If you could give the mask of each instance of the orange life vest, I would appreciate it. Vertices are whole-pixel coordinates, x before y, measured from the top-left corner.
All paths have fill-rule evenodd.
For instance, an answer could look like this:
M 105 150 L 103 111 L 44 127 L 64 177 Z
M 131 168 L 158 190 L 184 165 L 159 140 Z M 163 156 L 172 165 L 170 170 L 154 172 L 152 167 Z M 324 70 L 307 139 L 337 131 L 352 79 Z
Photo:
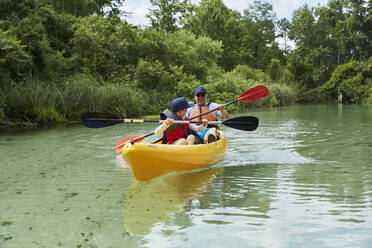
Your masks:
M 197 116 L 203 113 L 210 111 L 209 107 L 209 103 L 206 103 L 208 104 L 202 107 L 201 107 L 196 104 L 195 105 L 193 110 L 191 114 L 189 119 L 191 119 L 195 116 Z M 198 117 L 199 121 L 202 121 L 202 119 L 207 119 L 209 121 L 216 121 L 217 119 L 215 115 L 214 116 L 213 112 L 212 112 L 205 115 Z M 200 124 L 195 124 L 198 125 Z

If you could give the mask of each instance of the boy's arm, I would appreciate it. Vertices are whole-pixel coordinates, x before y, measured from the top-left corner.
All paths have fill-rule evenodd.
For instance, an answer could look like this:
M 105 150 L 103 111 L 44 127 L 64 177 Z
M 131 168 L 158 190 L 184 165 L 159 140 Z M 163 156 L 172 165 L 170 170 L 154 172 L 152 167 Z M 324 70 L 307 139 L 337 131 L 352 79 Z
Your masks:
M 173 119 L 167 118 L 165 122 L 164 122 L 159 126 L 155 129 L 154 133 L 157 137 L 158 136 L 162 135 L 165 130 L 171 125 L 173 124 Z

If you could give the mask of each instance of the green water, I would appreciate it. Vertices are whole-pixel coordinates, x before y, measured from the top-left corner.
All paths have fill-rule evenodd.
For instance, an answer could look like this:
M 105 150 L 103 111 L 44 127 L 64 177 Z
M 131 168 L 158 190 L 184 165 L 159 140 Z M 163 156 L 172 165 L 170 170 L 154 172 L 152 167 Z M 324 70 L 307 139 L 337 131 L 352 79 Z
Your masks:
M 223 128 L 228 141 L 228 147 L 225 159 L 213 168 L 198 172 L 165 176 L 142 184 L 134 180 L 129 169 L 121 168 L 122 162 L 113 151 L 116 141 L 130 135 L 139 135 L 151 132 L 157 126 L 153 124 L 123 124 L 101 129 L 90 129 L 80 126 L 0 135 L 0 248 L 66 247 L 255 247 L 370 247 L 372 243 L 372 107 L 352 105 L 309 105 L 251 111 L 240 115 L 257 116 L 260 120 L 259 128 L 253 132 L 238 131 L 230 128 Z

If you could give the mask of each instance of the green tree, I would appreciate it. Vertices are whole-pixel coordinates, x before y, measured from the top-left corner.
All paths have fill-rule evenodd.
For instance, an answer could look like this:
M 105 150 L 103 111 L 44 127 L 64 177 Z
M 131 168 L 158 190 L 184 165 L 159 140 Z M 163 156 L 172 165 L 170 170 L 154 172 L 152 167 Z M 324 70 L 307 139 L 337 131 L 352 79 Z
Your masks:
M 304 58 L 304 60 L 307 60 L 312 48 L 315 46 L 313 44 L 316 40 L 317 34 L 315 26 L 314 8 L 309 8 L 308 5 L 304 5 L 304 6 L 294 12 L 291 21 L 291 27 L 287 37 L 294 41 L 297 48 L 296 51 L 296 55 Z
M 275 14 L 272 5 L 258 0 L 256 0 L 248 7 L 250 8 L 244 11 L 244 16 L 240 22 L 240 26 L 243 32 L 242 43 L 240 48 L 243 52 L 249 56 L 243 57 L 243 61 L 254 68 L 259 68 L 265 70 L 273 57 L 277 56 L 281 57 L 281 53 L 275 40 L 276 37 L 275 32 Z
M 189 0 L 149 0 L 154 8 L 150 10 L 150 14 L 147 15 L 151 22 L 153 27 L 157 29 L 161 29 L 167 32 L 172 32 L 178 29 L 179 21 L 186 13 L 191 11 L 192 6 Z
M 79 17 L 88 16 L 92 14 L 106 15 L 110 16 L 114 15 L 118 15 L 121 13 L 120 8 L 125 0 L 41 0 L 51 5 L 55 10 L 61 13 L 68 13 L 74 15 L 75 17 Z
M 286 64 L 286 61 L 288 54 L 289 53 L 287 44 L 288 40 L 288 34 L 290 27 L 290 23 L 286 18 L 282 18 L 277 22 L 278 32 L 278 37 L 282 38 L 284 41 L 284 53 L 285 59 L 284 64 Z
M 310 88 L 315 88 L 326 81 L 329 77 L 328 65 L 324 59 L 329 58 L 325 55 L 329 53 L 329 48 L 324 41 L 324 35 L 325 31 L 321 29 L 316 20 L 315 8 L 310 8 L 306 4 L 294 12 L 291 22 L 290 30 L 287 36 L 295 42 L 296 48 L 291 54 L 289 58 L 289 63 L 288 67 L 295 76 L 297 81 L 303 86 Z
M 170 35 L 169 35 L 165 42 L 169 52 L 167 54 L 166 59 L 168 63 L 182 67 L 184 72 L 188 74 L 193 75 L 200 81 L 205 81 L 208 74 L 211 69 L 217 67 L 218 60 L 222 55 L 223 50 L 221 42 L 217 41 L 214 41 L 210 38 L 202 36 L 197 39 L 196 35 L 186 30 L 180 30 Z
M 367 7 L 366 9 L 367 4 L 365 0 L 345 0 L 345 6 L 347 14 L 346 15 L 346 26 L 349 33 L 348 42 L 347 47 L 352 55 L 352 58 L 360 61 L 368 59 L 371 55 L 372 52 L 367 50 L 367 47 L 370 47 L 369 42 L 367 38 L 368 34 L 367 32 L 371 32 L 370 30 L 371 28 L 366 25 L 365 16 L 367 16 Z
M 2 29 L 0 24 L 0 79 L 5 81 L 9 79 L 13 79 L 14 80 L 25 76 L 31 71 L 29 71 L 32 65 L 32 61 L 31 57 L 25 50 L 25 45 L 22 45 L 20 40 L 18 40 L 16 34 L 11 30 L 6 31 Z
M 194 33 L 198 36 L 205 36 L 217 41 L 221 41 L 224 49 L 223 55 L 219 58 L 219 63 L 224 69 L 229 70 L 235 67 L 239 62 L 239 44 L 240 30 L 238 22 L 240 15 L 237 11 L 234 11 L 226 7 L 222 0 L 202 0 L 199 6 L 195 6 L 195 14 L 189 17 L 185 22 L 185 28 L 186 28 Z
M 75 59 L 75 63 L 81 66 L 80 70 L 85 70 L 97 76 L 101 76 L 105 78 L 110 78 L 114 77 L 129 65 L 134 63 L 139 59 L 136 59 L 136 47 L 132 44 L 136 42 L 136 30 L 125 23 L 120 23 L 98 16 L 90 16 L 82 18 L 73 26 L 74 34 L 72 41 L 73 46 L 72 55 Z

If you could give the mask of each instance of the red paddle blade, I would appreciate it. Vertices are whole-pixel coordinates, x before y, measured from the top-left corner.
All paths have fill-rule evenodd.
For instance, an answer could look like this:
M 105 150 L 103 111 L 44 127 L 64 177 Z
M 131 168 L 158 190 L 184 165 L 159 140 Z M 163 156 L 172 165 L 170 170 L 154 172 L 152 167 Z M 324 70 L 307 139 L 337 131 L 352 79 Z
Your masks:
M 118 142 L 116 147 L 115 150 L 116 153 L 120 153 L 125 144 L 127 144 L 127 143 L 132 141 L 136 143 L 137 142 L 143 141 L 142 140 L 146 137 L 142 136 L 131 136 L 127 137 L 119 141 Z
M 269 92 L 268 88 L 263 85 L 258 85 L 260 86 L 256 86 L 248 90 L 239 96 L 237 100 L 240 101 L 253 101 L 259 99 L 268 95 L 269 93 Z

